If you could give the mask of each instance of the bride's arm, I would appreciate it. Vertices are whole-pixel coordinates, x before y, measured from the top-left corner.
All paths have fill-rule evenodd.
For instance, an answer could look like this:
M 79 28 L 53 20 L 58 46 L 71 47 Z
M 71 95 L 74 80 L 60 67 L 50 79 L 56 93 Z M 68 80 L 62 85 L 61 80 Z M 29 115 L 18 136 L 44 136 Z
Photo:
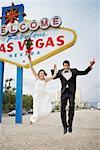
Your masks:
M 38 75 L 34 69 L 32 65 L 31 56 L 32 55 L 28 54 L 29 64 L 33 74 L 36 78 L 37 79 L 38 79 Z
M 49 77 L 44 80 L 47 82 L 51 80 L 56 77 L 57 71 L 57 67 L 54 63 L 54 74 L 50 77 Z

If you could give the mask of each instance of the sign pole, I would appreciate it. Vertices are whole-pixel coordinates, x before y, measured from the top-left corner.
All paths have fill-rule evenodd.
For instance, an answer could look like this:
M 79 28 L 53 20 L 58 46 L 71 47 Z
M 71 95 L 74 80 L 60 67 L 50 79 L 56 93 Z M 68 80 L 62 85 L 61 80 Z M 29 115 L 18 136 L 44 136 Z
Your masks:
M 3 84 L 4 70 L 4 63 L 2 62 L 0 62 L 0 124 L 2 121 L 2 112 L 3 98 Z
M 17 76 L 16 91 L 16 121 L 15 119 L 16 123 L 22 123 L 22 95 L 23 91 L 22 93 L 23 89 L 23 68 L 19 67 L 17 67 Z M 24 6 L 22 5 L 20 7 L 19 5 L 19 10 L 20 14 L 22 12 L 24 12 Z M 19 15 L 19 22 L 23 21 L 23 15 Z
M 3 98 L 3 87 L 4 73 L 4 62 L 1 62 L 0 60 L 0 123 L 2 123 L 2 112 Z M 5 20 L 6 19 L 2 18 L 1 23 L 2 26 L 5 22 Z M 4 15 L 4 12 L 5 14 L 4 8 L 2 8 L 2 16 Z
M 23 68 L 17 67 L 17 82 L 16 87 L 17 85 L 16 92 L 16 123 L 22 123 L 22 91 L 23 87 L 22 89 L 23 81 Z

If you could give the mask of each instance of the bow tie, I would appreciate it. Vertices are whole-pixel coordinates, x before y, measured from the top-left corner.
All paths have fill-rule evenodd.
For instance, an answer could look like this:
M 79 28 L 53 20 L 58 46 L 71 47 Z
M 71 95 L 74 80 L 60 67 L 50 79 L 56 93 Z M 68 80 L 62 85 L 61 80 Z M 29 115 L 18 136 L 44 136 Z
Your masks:
M 65 71 L 65 73 L 68 73 L 70 71 Z

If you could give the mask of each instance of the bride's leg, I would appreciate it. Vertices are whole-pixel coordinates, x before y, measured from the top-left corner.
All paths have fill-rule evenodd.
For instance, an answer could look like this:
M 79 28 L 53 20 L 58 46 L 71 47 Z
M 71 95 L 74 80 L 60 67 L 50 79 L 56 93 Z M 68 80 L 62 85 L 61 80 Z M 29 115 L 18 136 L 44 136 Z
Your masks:
M 30 122 L 31 126 L 35 121 L 36 123 L 37 117 L 36 118 L 37 115 L 37 105 L 36 96 L 37 98 L 36 94 L 34 100 L 33 104 L 33 108 L 34 112 L 33 110 L 33 115 L 30 116 Z
M 30 119 L 30 125 L 34 124 L 33 123 Z
M 38 119 L 36 116 L 35 118 L 33 114 L 30 118 L 30 124 L 31 124 L 35 123 Z

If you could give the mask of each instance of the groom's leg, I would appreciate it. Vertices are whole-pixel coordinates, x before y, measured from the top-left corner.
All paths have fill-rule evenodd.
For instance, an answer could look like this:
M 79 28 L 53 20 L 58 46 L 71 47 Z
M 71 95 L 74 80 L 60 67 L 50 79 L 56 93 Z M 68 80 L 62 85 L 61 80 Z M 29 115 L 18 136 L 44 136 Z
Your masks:
M 61 99 L 61 117 L 62 123 L 64 128 L 67 127 L 66 116 L 66 111 L 67 99 L 63 99 L 62 101 Z
M 69 106 L 68 119 L 69 128 L 69 132 L 72 132 L 72 125 L 74 116 L 74 112 L 75 102 L 75 96 L 73 95 L 71 95 L 69 99 Z

